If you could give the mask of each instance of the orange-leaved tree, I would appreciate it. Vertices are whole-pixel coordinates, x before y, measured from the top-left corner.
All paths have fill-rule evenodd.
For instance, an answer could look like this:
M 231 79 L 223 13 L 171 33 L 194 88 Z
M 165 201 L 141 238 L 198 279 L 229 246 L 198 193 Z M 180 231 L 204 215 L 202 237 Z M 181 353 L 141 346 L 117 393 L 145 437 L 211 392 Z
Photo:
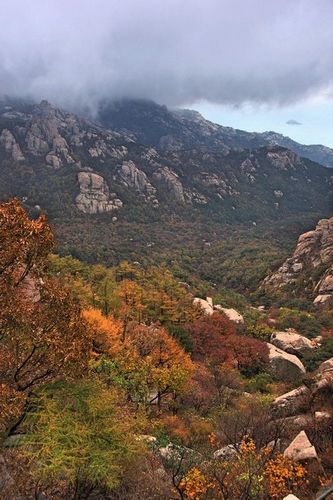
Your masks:
M 46 258 L 53 245 L 53 238 L 51 230 L 43 215 L 36 220 L 30 220 L 18 201 L 14 200 L 0 205 L 0 290 L 2 301 L 0 312 L 0 380 L 1 387 L 0 404 L 0 426 L 2 431 L 15 428 L 24 413 L 25 404 L 31 393 L 41 385 L 66 375 L 77 374 L 86 367 L 90 351 L 89 335 L 77 304 L 69 292 L 54 279 L 47 278 L 45 274 Z
M 201 463 L 188 469 L 180 481 L 177 489 L 183 499 L 204 500 L 208 498 L 226 500 L 246 500 L 251 498 L 279 500 L 290 493 L 304 492 L 307 486 L 305 469 L 302 465 L 291 460 L 280 454 L 274 456 L 271 449 L 267 447 L 258 450 L 252 438 L 246 438 L 240 443 L 239 448 L 232 457 L 225 459 L 217 459 Z
M 122 322 L 113 318 L 112 316 L 104 316 L 99 309 L 92 308 L 83 310 L 83 315 L 89 326 L 92 337 L 93 348 L 95 353 L 100 355 L 101 354 L 111 355 L 116 353 L 119 349 L 122 342 L 122 335 L 123 329 Z
M 111 359 L 102 359 L 98 369 L 107 373 L 111 381 L 126 389 L 131 400 L 144 405 L 156 403 L 160 406 L 162 399 L 169 395 L 175 396 L 185 390 L 186 384 L 193 372 L 193 364 L 188 354 L 186 354 L 177 341 L 170 336 L 165 329 L 154 325 L 148 326 L 137 324 L 131 324 L 125 340 L 120 346 L 118 353 Z

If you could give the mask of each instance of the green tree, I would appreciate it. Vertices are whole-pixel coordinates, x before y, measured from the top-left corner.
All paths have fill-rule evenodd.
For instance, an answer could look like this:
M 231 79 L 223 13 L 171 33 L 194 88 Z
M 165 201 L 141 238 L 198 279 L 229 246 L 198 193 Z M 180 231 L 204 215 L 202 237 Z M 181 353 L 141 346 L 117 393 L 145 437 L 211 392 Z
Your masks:
M 32 461 L 36 477 L 42 482 L 55 482 L 63 478 L 69 485 L 68 497 L 73 499 L 86 498 L 93 490 L 109 491 L 119 485 L 122 475 L 128 466 L 143 453 L 144 449 L 133 433 L 133 422 L 125 410 L 117 393 L 108 389 L 97 381 L 82 381 L 71 384 L 65 383 L 54 384 L 43 390 L 36 401 L 36 406 L 27 419 L 28 432 L 24 440 L 23 454 Z

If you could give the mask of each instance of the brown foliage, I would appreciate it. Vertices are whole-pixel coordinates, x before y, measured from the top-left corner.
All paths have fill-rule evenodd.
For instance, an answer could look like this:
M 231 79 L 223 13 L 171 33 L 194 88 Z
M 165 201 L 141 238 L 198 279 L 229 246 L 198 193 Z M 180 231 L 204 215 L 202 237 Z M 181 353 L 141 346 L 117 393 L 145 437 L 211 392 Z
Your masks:
M 194 347 L 193 358 L 200 361 L 207 361 L 213 364 L 227 363 L 245 372 L 249 370 L 255 372 L 263 368 L 268 361 L 268 350 L 266 345 L 261 341 L 248 337 L 237 335 L 235 324 L 226 318 L 215 313 L 211 316 L 207 316 L 197 320 L 186 326 L 192 337 Z
M 0 383 L 3 387 L 0 400 L 0 425 L 6 426 L 21 413 L 25 398 L 29 396 L 34 389 L 42 384 L 66 375 L 77 375 L 86 366 L 90 351 L 90 342 L 88 333 L 77 303 L 73 299 L 70 293 L 55 280 L 46 278 L 43 272 L 46 264 L 46 257 L 53 244 L 52 233 L 44 217 L 31 222 L 17 200 L 0 205 L 0 290 L 2 301 L 0 312 Z

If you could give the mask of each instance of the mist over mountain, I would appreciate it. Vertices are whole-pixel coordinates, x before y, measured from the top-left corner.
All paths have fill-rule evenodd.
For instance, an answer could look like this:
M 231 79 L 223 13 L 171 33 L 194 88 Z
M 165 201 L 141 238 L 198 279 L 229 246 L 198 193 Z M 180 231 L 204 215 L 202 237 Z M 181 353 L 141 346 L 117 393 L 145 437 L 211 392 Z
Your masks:
M 320 143 L 333 146 L 333 0 L 60 0 L 2 0 L 0 22 L 0 500 L 30 500 L 305 500 L 328 498 L 333 487 L 333 149 Z
M 298 101 L 314 95 L 331 92 L 333 68 L 333 36 L 331 28 L 333 5 L 329 0 L 292 2 L 285 0 L 277 2 L 229 0 L 186 1 L 170 0 L 157 6 L 155 0 L 113 2 L 98 0 L 93 3 L 87 0 L 47 2 L 36 0 L 27 9 L 24 0 L 14 0 L 2 4 L 0 40 L 0 71 L 1 93 L 50 100 L 71 109 L 81 110 L 88 106 L 94 110 L 102 98 L 146 98 L 173 106 L 190 104 L 201 99 L 233 106 L 245 103 L 281 105 Z M 304 36 L 316 27 L 315 36 Z
M 218 126 L 203 119 L 199 114 L 186 111 L 171 112 L 165 107 L 141 101 L 127 101 L 123 105 L 115 104 L 102 110 L 98 122 L 71 113 L 43 101 L 39 104 L 18 100 L 5 100 L 0 107 L 0 195 L 3 200 L 16 195 L 32 214 L 46 212 L 54 227 L 59 241 L 59 250 L 93 262 L 101 261 L 109 264 L 125 259 L 158 262 L 171 258 L 183 262 L 184 249 L 195 257 L 189 268 L 202 277 L 229 282 L 226 260 L 219 258 L 223 252 L 234 252 L 241 240 L 246 247 L 248 238 L 288 242 L 320 218 L 329 216 L 333 208 L 332 171 L 268 140 L 260 141 L 261 136 Z M 247 286 L 239 276 L 237 287 Z M 266 272 L 265 264 L 254 282 Z

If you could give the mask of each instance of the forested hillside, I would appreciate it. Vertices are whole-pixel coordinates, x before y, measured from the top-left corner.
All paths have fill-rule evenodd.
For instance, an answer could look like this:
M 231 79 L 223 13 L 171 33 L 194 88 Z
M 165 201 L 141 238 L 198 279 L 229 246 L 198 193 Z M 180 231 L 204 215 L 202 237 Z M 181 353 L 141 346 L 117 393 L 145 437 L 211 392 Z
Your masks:
M 89 265 L 71 257 L 60 257 L 51 253 L 54 248 L 53 234 L 43 215 L 32 221 L 17 200 L 0 205 L 0 287 L 2 299 L 0 318 L 0 387 L 0 485 L 3 498 L 48 499 L 170 499 L 281 499 L 291 492 L 303 499 L 312 499 L 319 489 L 331 481 L 333 472 L 331 460 L 333 321 L 329 303 L 316 307 L 309 302 L 281 307 L 273 295 L 270 305 L 263 306 L 259 300 L 251 305 L 247 297 L 220 288 L 204 301 L 209 284 L 199 280 L 194 286 L 181 281 L 165 266 L 144 266 L 138 262 L 122 262 L 116 266 Z
M 279 265 L 293 246 L 299 234 L 313 226 L 318 219 L 332 215 L 332 175 L 330 170 L 277 146 L 270 146 L 257 149 L 203 148 L 198 138 L 194 138 L 190 148 L 171 151 L 140 144 L 140 138 L 110 129 L 55 107 L 45 101 L 38 104 L 15 100 L 2 101 L 0 108 L 0 196 L 3 200 L 17 195 L 32 216 L 46 213 L 56 234 L 57 250 L 63 255 L 70 254 L 86 262 L 114 265 L 125 259 L 140 262 L 145 265 L 165 264 L 186 280 L 203 280 L 233 288 L 239 291 L 254 290 L 269 271 Z M 152 108 L 154 117 L 158 119 L 161 107 Z M 166 134 L 167 126 L 163 121 L 161 126 Z

